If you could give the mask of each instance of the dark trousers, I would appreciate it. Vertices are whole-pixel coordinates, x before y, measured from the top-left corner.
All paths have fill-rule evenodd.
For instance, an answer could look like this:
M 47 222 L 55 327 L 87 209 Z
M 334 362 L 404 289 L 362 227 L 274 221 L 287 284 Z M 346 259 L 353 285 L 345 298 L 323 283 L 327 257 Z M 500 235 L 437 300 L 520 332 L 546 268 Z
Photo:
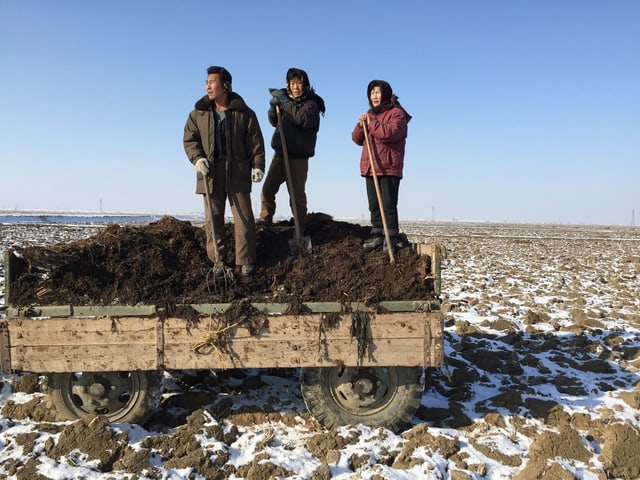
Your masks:
M 400 181 L 400 177 L 390 176 L 377 176 L 378 180 L 383 208 L 386 221 L 390 236 L 399 236 L 398 212 L 397 207 Z M 373 235 L 383 235 L 384 231 L 383 227 L 382 216 L 375 187 L 374 180 L 372 176 L 365 177 L 368 202 Z
M 284 160 L 280 154 L 276 153 L 272 160 L 267 174 L 264 181 L 261 193 L 261 211 L 260 218 L 265 219 L 272 220 L 276 210 L 276 196 L 281 185 L 286 182 L 286 174 Z M 289 157 L 289 163 L 291 172 L 293 192 L 289 192 L 291 207 L 291 202 L 295 202 L 301 227 L 303 230 L 306 223 L 307 211 L 307 200 L 305 189 L 308 171 L 308 158 L 293 158 Z

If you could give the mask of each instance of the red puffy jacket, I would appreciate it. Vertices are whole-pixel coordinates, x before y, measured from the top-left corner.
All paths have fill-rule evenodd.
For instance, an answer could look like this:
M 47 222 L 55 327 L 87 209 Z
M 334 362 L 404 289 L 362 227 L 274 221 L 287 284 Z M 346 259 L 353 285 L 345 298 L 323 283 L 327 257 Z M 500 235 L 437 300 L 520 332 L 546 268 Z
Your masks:
M 378 176 L 394 176 L 402 178 L 407 130 L 407 126 L 411 117 L 399 104 L 395 104 L 391 107 L 377 114 L 369 113 L 368 131 L 374 158 L 375 171 Z M 364 129 L 359 121 L 352 133 L 352 140 L 357 144 L 363 147 L 360 160 L 360 170 L 362 176 L 372 176 L 368 152 L 365 142 Z

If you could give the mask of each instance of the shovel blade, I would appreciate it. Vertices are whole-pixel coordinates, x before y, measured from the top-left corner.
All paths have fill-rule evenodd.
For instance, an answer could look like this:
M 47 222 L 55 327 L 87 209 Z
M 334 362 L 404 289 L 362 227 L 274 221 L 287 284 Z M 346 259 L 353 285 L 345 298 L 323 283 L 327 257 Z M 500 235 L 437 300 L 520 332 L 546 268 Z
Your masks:
M 302 236 L 298 238 L 294 238 L 289 240 L 289 247 L 292 255 L 298 255 L 301 251 L 306 250 L 312 250 L 312 245 L 310 237 L 306 236 Z

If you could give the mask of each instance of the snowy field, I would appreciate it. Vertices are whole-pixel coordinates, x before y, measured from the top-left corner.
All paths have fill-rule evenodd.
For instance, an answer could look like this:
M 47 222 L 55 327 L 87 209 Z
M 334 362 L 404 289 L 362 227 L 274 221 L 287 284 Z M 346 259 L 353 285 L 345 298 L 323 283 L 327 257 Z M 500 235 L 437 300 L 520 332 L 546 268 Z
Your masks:
M 401 434 L 357 425 L 326 432 L 308 415 L 300 393 L 297 370 L 268 371 L 188 372 L 166 374 L 162 411 L 144 426 L 124 424 L 107 425 L 99 419 L 64 423 L 47 421 L 49 408 L 34 376 L 3 375 L 0 393 L 0 477 L 20 479 L 181 479 L 230 478 L 356 479 L 570 479 L 591 480 L 640 478 L 640 228 L 581 226 L 481 224 L 423 222 L 402 226 L 412 240 L 444 244 L 448 252 L 442 282 L 446 329 L 446 367 L 427 371 L 424 398 L 411 427 Z M 0 225 L 0 254 L 11 245 L 43 245 L 92 236 L 102 225 Z M 4 294 L 4 269 L 0 264 L 0 295 Z

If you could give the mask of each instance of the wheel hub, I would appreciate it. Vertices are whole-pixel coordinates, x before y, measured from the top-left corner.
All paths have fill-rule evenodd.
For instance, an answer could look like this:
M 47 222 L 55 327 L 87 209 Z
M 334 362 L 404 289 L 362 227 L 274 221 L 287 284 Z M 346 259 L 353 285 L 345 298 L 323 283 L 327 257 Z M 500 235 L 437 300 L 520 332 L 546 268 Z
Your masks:
M 352 368 L 347 370 L 341 375 L 334 378 L 334 382 L 333 389 L 335 397 L 339 404 L 345 409 L 356 412 L 365 409 L 375 408 L 384 402 L 384 398 L 388 391 L 388 380 L 385 375 L 371 368 L 366 369 L 362 368 Z
M 104 385 L 101 383 L 91 383 L 87 388 L 87 392 L 90 396 L 95 397 L 101 398 L 105 396 L 106 389 Z
M 368 378 L 361 378 L 356 380 L 353 384 L 353 389 L 354 393 L 362 397 L 371 395 L 373 391 L 375 386 L 372 380 Z
M 89 374 L 81 374 L 76 380 L 70 384 L 71 390 L 71 400 L 77 407 L 87 411 L 102 414 L 107 414 L 123 407 L 131 398 L 132 392 L 135 388 L 128 376 L 117 373 L 106 373 L 101 375 Z

